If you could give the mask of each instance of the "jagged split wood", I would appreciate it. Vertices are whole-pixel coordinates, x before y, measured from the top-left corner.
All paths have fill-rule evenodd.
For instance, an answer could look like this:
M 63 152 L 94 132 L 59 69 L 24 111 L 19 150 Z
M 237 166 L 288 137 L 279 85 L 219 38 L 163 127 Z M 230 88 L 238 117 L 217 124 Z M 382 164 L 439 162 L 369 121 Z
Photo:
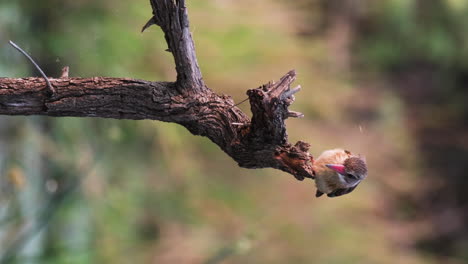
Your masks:
M 297 74 L 291 70 L 277 82 L 272 82 L 247 92 L 253 115 L 251 119 L 237 107 L 230 96 L 216 94 L 205 85 L 197 61 L 184 0 L 150 0 L 154 16 L 144 25 L 143 30 L 154 24 L 162 27 L 168 46 L 168 51 L 172 53 L 176 64 L 177 82 L 155 82 L 124 78 L 107 78 L 103 77 L 85 78 L 69 78 L 65 76 L 58 79 L 49 78 L 55 92 L 51 95 L 43 78 L 0 78 L 0 115 L 34 115 L 113 118 L 120 119 L 149 119 L 177 123 L 185 127 L 193 134 L 207 137 L 216 144 L 243 168 L 276 168 L 294 175 L 296 179 L 313 178 L 312 157 L 308 152 L 309 144 L 299 141 L 293 146 L 288 141 L 284 120 L 290 117 L 299 117 L 303 114 L 287 110 L 289 106 L 294 100 L 294 95 L 300 88 L 289 89 Z

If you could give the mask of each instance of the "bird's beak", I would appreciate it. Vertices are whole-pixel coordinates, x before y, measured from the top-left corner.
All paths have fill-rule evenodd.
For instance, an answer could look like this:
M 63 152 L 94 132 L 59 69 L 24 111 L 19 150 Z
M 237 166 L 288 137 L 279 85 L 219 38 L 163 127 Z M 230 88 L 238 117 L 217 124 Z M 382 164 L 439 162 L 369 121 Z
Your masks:
M 346 174 L 344 165 L 336 164 L 326 164 L 327 167 L 339 173 L 340 174 L 344 175 Z

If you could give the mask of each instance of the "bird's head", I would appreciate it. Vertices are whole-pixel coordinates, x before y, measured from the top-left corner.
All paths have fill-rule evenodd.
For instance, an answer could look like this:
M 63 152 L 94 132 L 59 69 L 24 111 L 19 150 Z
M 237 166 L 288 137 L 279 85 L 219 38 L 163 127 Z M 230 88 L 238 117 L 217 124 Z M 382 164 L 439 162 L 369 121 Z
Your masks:
M 364 158 L 360 156 L 353 156 L 348 158 L 341 164 L 326 164 L 327 167 L 333 170 L 343 177 L 342 178 L 344 181 L 351 184 L 357 182 L 357 183 L 367 177 L 367 167 L 366 162 Z
M 344 184 L 346 188 L 339 188 L 328 194 L 329 197 L 334 197 L 343 195 L 349 193 L 354 190 L 359 183 L 365 178 L 367 177 L 367 167 L 366 162 L 364 157 L 358 156 L 352 156 L 344 160 L 343 164 L 326 164 L 326 167 L 335 171 L 340 179 Z

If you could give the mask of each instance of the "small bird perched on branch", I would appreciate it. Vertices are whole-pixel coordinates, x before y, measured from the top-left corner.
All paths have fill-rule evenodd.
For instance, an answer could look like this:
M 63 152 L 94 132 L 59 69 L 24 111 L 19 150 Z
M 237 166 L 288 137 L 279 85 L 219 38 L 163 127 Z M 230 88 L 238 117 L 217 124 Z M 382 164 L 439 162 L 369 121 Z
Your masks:
M 334 197 L 344 195 L 352 192 L 363 179 L 367 177 L 367 167 L 365 158 L 359 155 L 354 155 L 349 151 L 341 149 L 335 149 L 331 150 L 328 150 L 322 153 L 315 161 L 313 167 L 315 174 L 315 181 L 317 189 L 316 197 L 319 197 L 325 193 L 329 197 Z

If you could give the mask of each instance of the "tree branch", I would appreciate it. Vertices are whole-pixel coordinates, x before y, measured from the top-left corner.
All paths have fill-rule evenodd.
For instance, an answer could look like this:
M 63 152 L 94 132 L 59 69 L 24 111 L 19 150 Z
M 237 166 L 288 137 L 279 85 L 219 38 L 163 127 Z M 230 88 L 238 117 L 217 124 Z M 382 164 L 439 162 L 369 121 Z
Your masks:
M 47 91 L 47 87 L 43 78 L 0 78 L 0 115 L 35 115 L 114 118 L 119 119 L 149 119 L 177 123 L 185 127 L 193 134 L 207 137 L 216 144 L 242 167 L 249 168 L 264 168 L 269 167 L 279 169 L 294 175 L 296 179 L 313 178 L 312 157 L 308 152 L 309 144 L 299 141 L 293 147 L 288 141 L 284 120 L 289 117 L 299 117 L 303 114 L 287 110 L 300 87 L 291 90 L 290 86 L 297 74 L 291 70 L 276 83 L 269 83 L 247 92 L 253 113 L 252 120 L 236 106 L 230 96 L 216 94 L 204 84 L 195 55 L 194 47 L 188 25 L 187 11 L 183 0 L 151 0 L 154 15 L 142 30 L 154 23 L 162 28 L 176 64 L 177 82 L 153 82 L 133 79 L 96 77 L 92 78 L 48 78 L 56 90 L 52 97 Z
M 154 24 L 160 26 L 164 33 L 168 48 L 167 50 L 173 54 L 176 66 L 178 87 L 185 90 L 190 89 L 196 92 L 203 92 L 207 89 L 203 81 L 196 57 L 194 45 L 189 27 L 188 13 L 185 4 L 185 0 L 150 0 L 153 11 L 153 16 L 145 25 L 142 30 L 143 31 L 150 26 Z

